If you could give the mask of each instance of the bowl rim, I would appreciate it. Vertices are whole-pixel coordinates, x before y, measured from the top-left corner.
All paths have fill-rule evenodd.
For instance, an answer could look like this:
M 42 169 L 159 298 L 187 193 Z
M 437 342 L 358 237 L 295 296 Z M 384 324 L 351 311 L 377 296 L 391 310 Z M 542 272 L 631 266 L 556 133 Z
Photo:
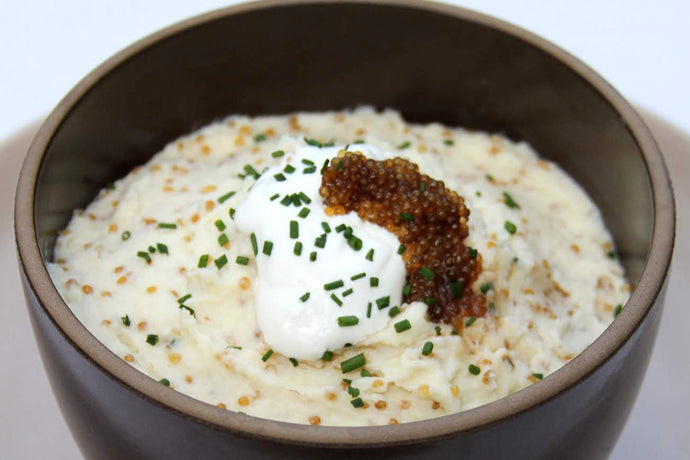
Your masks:
M 673 251 L 675 227 L 675 207 L 669 175 L 660 152 L 650 132 L 636 112 L 615 89 L 593 70 L 569 53 L 531 32 L 501 20 L 461 7 L 422 0 L 264 0 L 230 6 L 189 18 L 158 31 L 136 42 L 109 58 L 80 81 L 60 102 L 43 123 L 31 145 L 20 172 L 15 201 L 15 237 L 20 268 L 30 292 L 59 333 L 80 354 L 115 382 L 148 402 L 209 427 L 249 438 L 309 446 L 341 448 L 392 446 L 443 439 L 484 427 L 515 416 L 527 410 L 543 404 L 575 385 L 610 359 L 635 332 L 651 309 L 665 282 Z M 417 9 L 458 18 L 497 30 L 542 51 L 563 64 L 594 88 L 618 113 L 641 150 L 652 188 L 654 224 L 649 252 L 639 280 L 621 314 L 590 346 L 568 363 L 538 383 L 487 404 L 465 411 L 436 418 L 390 426 L 359 427 L 313 426 L 258 418 L 218 408 L 161 385 L 127 363 L 97 340 L 76 318 L 53 285 L 41 255 L 35 230 L 34 201 L 37 181 L 45 153 L 54 135 L 75 104 L 115 68 L 137 54 L 175 34 L 225 16 L 277 7 L 334 3 L 366 4 Z

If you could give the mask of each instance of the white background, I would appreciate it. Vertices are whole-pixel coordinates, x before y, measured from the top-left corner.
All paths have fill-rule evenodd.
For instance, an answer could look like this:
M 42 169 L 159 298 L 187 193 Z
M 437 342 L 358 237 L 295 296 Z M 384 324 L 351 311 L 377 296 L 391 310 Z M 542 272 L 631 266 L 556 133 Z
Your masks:
M 654 458 L 667 459 L 690 458 L 690 423 L 687 417 L 690 407 L 690 374 L 688 370 L 690 342 L 686 281 L 690 274 L 686 216 L 688 187 L 682 177 L 690 171 L 690 92 L 690 59 L 688 55 L 690 2 L 676 1 L 604 0 L 556 1 L 476 0 L 451 2 L 482 11 L 524 27 L 552 41 L 579 57 L 611 82 L 627 98 L 641 109 L 666 153 L 674 178 L 680 216 L 678 245 L 666 312 L 653 360 L 634 412 L 612 456 L 613 460 Z M 132 42 L 160 28 L 189 16 L 229 4 L 214 0 L 123 0 L 102 2 L 84 0 L 42 1 L 37 0 L 5 1 L 0 9 L 0 192 L 0 292 L 7 303 L 0 308 L 0 457 L 11 459 L 33 458 L 74 459 L 80 457 L 57 411 L 31 337 L 18 286 L 11 236 L 11 197 L 21 156 L 32 130 L 19 131 L 46 114 L 77 81 L 106 58 Z

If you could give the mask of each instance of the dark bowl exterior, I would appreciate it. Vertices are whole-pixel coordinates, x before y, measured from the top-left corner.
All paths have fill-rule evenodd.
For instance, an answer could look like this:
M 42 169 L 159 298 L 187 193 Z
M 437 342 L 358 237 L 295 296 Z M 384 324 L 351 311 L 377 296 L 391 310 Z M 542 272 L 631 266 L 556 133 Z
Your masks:
M 289 457 L 302 458 L 422 458 L 453 455 L 468 459 L 606 458 L 620 434 L 644 375 L 658 328 L 666 276 L 672 253 L 675 220 L 672 192 L 663 161 L 648 131 L 628 104 L 597 75 L 568 54 L 523 30 L 466 10 L 414 0 L 385 1 L 299 2 L 278 0 L 238 6 L 195 18 L 152 35 L 110 59 L 79 84 L 52 113 L 33 142 L 18 184 L 15 224 L 21 273 L 34 332 L 59 405 L 85 457 L 94 459 L 255 458 Z M 591 346 L 562 369 L 533 386 L 486 406 L 438 419 L 386 427 L 315 427 L 264 420 L 218 409 L 167 389 L 135 370 L 105 348 L 76 320 L 59 296 L 45 270 L 58 230 L 66 225 L 73 209 L 86 205 L 103 185 L 145 161 L 171 139 L 229 113 L 263 114 L 352 107 L 360 104 L 398 108 L 409 121 L 434 121 L 500 132 L 529 142 L 544 156 L 557 162 L 584 187 L 602 211 L 634 288 L 630 301 L 613 325 Z

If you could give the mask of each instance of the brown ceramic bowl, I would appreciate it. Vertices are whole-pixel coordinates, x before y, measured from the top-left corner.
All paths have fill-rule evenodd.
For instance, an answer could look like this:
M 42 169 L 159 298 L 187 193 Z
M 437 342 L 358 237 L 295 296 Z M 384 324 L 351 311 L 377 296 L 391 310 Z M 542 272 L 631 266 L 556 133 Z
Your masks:
M 64 416 L 85 457 L 96 459 L 198 459 L 285 457 L 314 458 L 416 458 L 452 455 L 466 459 L 593 459 L 606 457 L 617 439 L 632 406 L 648 362 L 659 321 L 665 283 L 674 241 L 674 204 L 667 171 L 651 135 L 627 102 L 595 73 L 566 52 L 524 30 L 479 14 L 449 6 L 412 0 L 339 2 L 274 0 L 241 5 L 200 16 L 160 31 L 114 56 L 81 81 L 52 112 L 36 136 L 24 164 L 18 186 L 15 215 L 16 240 L 27 303 L 42 357 Z M 346 108 L 360 104 L 397 108 L 412 122 L 434 121 L 503 133 L 530 142 L 542 155 L 559 163 L 586 189 L 598 205 L 615 240 L 634 290 L 623 312 L 593 344 L 563 368 L 537 384 L 495 402 L 457 414 L 415 423 L 375 427 L 314 427 L 260 419 L 216 408 L 164 387 L 131 367 L 96 340 L 71 313 L 51 282 L 43 263 L 50 260 L 57 231 L 67 224 L 73 209 L 88 204 L 103 185 L 148 159 L 168 141 L 229 113 L 261 114 Z

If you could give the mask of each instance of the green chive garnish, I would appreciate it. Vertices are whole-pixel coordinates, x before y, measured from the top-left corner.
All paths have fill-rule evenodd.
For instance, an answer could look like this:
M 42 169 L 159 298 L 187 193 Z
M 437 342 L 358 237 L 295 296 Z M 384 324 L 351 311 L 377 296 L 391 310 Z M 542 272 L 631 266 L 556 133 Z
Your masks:
M 224 247 L 225 245 L 229 243 L 229 239 L 227 235 L 228 234 L 223 233 L 217 238 L 219 246 Z
M 331 228 L 327 222 L 322 222 L 321 225 L 325 233 L 329 233 L 331 232 Z
M 347 229 L 347 225 L 343 224 L 341 224 L 335 227 L 336 232 L 340 233 L 346 229 Z
M 218 269 L 220 270 L 223 266 L 227 264 L 227 259 L 226 255 L 222 255 L 221 257 L 215 259 L 214 262 Z
M 290 197 L 292 204 L 293 204 L 297 207 L 301 206 L 302 204 L 300 198 L 301 197 L 297 194 L 295 193 L 290 196 Z
M 303 246 L 302 242 L 296 241 L 293 249 L 293 253 L 297 256 L 300 256 L 302 252 Z
M 424 299 L 424 303 L 427 305 L 434 305 L 438 303 L 438 299 L 434 297 L 429 297 Z
M 290 228 L 289 232 L 290 236 L 291 239 L 295 239 L 299 237 L 299 225 L 297 221 L 292 220 L 291 222 L 290 220 Z
M 323 174 L 328 165 L 330 160 L 328 159 L 327 158 L 324 162 L 320 171 L 320 174 L 324 175 Z
M 348 226 L 347 226 L 343 233 L 344 238 L 348 239 L 352 237 L 353 235 L 353 231 L 352 227 Z
M 121 317 L 121 322 L 122 320 L 123 325 L 128 327 L 131 325 L 131 321 L 128 315 L 126 315 Z
M 302 159 L 301 161 L 303 164 L 311 166 L 314 165 L 314 162 L 311 160 L 304 158 L 306 159 Z
M 481 371 L 481 369 L 473 364 L 470 364 L 468 367 L 469 372 L 473 375 L 479 375 Z
M 503 192 L 504 202 L 508 208 L 513 209 L 521 209 L 519 205 L 515 202 L 511 195 L 506 192 Z
M 226 227 L 222 220 L 219 219 L 214 222 L 214 224 L 218 230 L 219 231 L 221 232 L 225 230 L 226 228 Z
M 430 280 L 434 279 L 435 275 L 435 274 L 430 268 L 426 267 L 422 267 L 419 271 L 420 275 L 426 280 Z
M 242 350 L 242 347 L 240 346 L 228 346 L 228 348 L 230 348 L 238 350 Z
M 360 398 L 356 398 L 351 401 L 352 406 L 355 408 L 360 408 L 364 406 L 364 403 L 362 399 Z
M 353 249 L 356 251 L 362 250 L 361 249 L 363 245 L 363 244 L 361 239 L 357 237 L 353 236 L 347 240 L 348 245 Z
M 163 385 L 167 387 L 170 387 L 170 381 L 168 379 L 164 378 L 163 378 L 158 381 L 158 382 Z
M 254 179 L 258 179 L 260 176 L 260 174 L 249 164 L 248 164 L 243 167 L 243 168 L 245 172 L 249 175 L 253 176 Z
M 398 146 L 399 151 L 400 150 L 403 150 L 408 148 L 412 145 L 410 141 L 406 141 L 404 142 Z
M 267 350 L 261 359 L 264 362 L 266 362 L 271 356 L 274 353 L 272 349 Z
M 279 182 L 286 181 L 286 180 L 285 176 L 281 173 L 278 173 L 274 175 L 274 178 Z
M 331 361 L 333 357 L 333 352 L 328 350 L 325 350 L 321 358 L 321 360 L 326 361 Z
M 379 285 L 379 281 L 378 277 L 371 277 L 370 280 L 370 287 L 376 287 Z
M 309 139 L 311 138 L 304 137 L 303 139 L 305 143 L 311 146 L 316 146 L 314 147 L 322 148 L 323 146 L 324 145 L 320 142 L 314 139 Z
M 193 296 L 190 294 L 186 294 L 186 295 L 181 297 L 177 299 L 177 303 L 180 304 L 182 304 L 191 298 Z
M 616 252 L 613 250 L 609 250 L 607 253 L 607 257 L 610 259 L 615 259 L 616 257 Z
M 481 292 L 485 295 L 488 291 L 493 289 L 493 285 L 491 282 L 487 282 L 480 287 Z
M 532 373 L 532 377 L 533 375 L 536 379 L 541 380 L 542 380 L 544 376 L 543 375 L 542 373 Z
M 293 165 L 287 164 L 283 170 L 286 173 L 290 174 L 294 173 L 295 169 Z
M 513 257 L 512 261 L 513 263 L 517 263 L 519 262 L 519 258 L 517 257 Z
M 298 214 L 298 217 L 302 218 L 306 218 L 309 214 L 310 213 L 310 209 L 306 207 L 303 207 Z
M 441 326 L 437 325 L 436 327 L 435 325 L 435 329 L 434 327 L 437 336 L 441 336 L 441 331 L 442 333 Z
M 105 187 L 107 190 L 115 190 L 115 184 L 112 182 L 110 182 L 106 184 Z
M 388 313 L 389 317 L 393 318 L 393 317 L 397 316 L 400 312 L 400 310 L 398 306 L 395 306 L 391 308 Z
M 477 249 L 471 248 L 469 248 L 469 254 L 471 259 L 476 259 L 478 254 L 478 253 Z
M 348 390 L 347 388 L 348 394 L 349 394 L 354 398 L 358 397 L 360 393 L 360 390 L 351 386 L 348 386 Z
M 463 286 L 461 282 L 457 279 L 453 279 L 450 284 L 451 291 L 453 298 L 459 298 L 462 296 L 463 290 Z
M 390 304 L 390 296 L 386 296 L 376 299 L 376 301 L 375 301 L 379 310 L 383 309 L 389 306 Z
M 347 373 L 354 370 L 362 367 L 366 365 L 366 360 L 364 355 L 365 354 L 361 353 L 354 356 L 342 362 L 341 363 L 341 369 L 342 373 Z
M 252 247 L 252 251 L 255 256 L 258 254 L 258 244 L 256 236 L 254 233 L 251 233 L 250 238 L 251 245 Z
M 273 201 L 277 199 L 277 198 L 281 195 L 277 193 L 275 194 L 274 195 L 270 197 L 270 201 Z
M 160 222 L 162 223 L 158 223 L 158 228 L 169 229 L 177 229 L 177 224 L 175 223 L 166 223 Z
M 473 325 L 475 323 L 476 319 L 476 317 L 471 317 L 465 321 L 465 327 L 469 327 Z
M 159 339 L 159 336 L 155 334 L 148 334 L 146 338 L 146 342 L 153 346 L 154 346 L 158 343 Z
M 363 272 L 358 274 L 351 276 L 350 280 L 355 281 L 359 279 L 364 278 L 366 275 L 367 274 Z
M 360 373 L 360 376 L 363 377 L 370 377 L 373 375 L 366 369 L 362 369 Z
M 434 345 L 432 342 L 428 341 L 423 345 L 422 353 L 423 354 L 421 355 L 428 356 L 432 353 Z
M 156 252 L 156 248 L 153 246 L 149 246 L 148 249 L 149 252 L 153 254 L 154 253 Z
M 283 199 L 281 199 L 280 203 L 285 206 L 289 206 L 292 202 L 291 196 L 290 195 L 286 195 Z
M 619 304 L 615 307 L 613 315 L 615 319 L 619 314 L 620 314 L 623 308 L 623 305 L 621 304 Z
M 316 251 L 314 251 L 310 253 L 310 257 L 309 258 L 310 262 L 312 262 L 316 261 L 317 257 L 317 255 Z
M 237 256 L 236 259 L 236 263 L 240 265 L 247 265 L 249 261 L 249 258 L 245 256 Z
M 300 297 L 300 301 L 302 302 L 306 302 L 309 298 L 311 293 L 307 292 Z
M 402 293 L 404 297 L 406 297 L 410 295 L 412 286 L 409 284 L 408 284 L 404 286 Z
M 341 327 L 348 327 L 357 325 L 359 322 L 359 318 L 356 316 L 342 316 L 344 317 L 339 317 L 337 318 L 338 326 Z
M 121 239 L 124 241 L 128 240 L 131 236 L 131 232 L 129 231 L 124 231 L 121 235 Z
M 310 166 L 304 169 L 303 169 L 302 173 L 305 174 L 312 174 L 316 172 L 317 168 L 315 165 L 314 166 Z
M 234 208 L 230 208 L 228 213 L 229 213 L 230 218 L 234 220 L 234 218 L 236 210 Z
M 490 311 L 494 311 L 495 310 L 495 306 L 494 302 L 490 302 L 489 305 L 489 309 Z
M 403 212 L 404 213 L 400 213 L 400 215 L 401 219 L 412 222 L 416 221 L 415 220 L 414 216 L 411 214 Z
M 162 243 L 157 243 L 156 245 L 157 249 L 160 254 L 164 254 L 168 255 L 169 253 L 167 245 L 166 245 Z
M 149 252 L 142 251 L 138 251 L 137 254 L 137 256 L 142 258 L 147 262 L 145 263 L 150 264 L 151 262 L 151 258 L 148 253 Z
M 419 185 L 420 191 L 424 192 L 425 191 L 427 186 L 426 187 L 426 183 L 422 181 L 421 183 L 420 181 L 420 187 Z
M 278 158 L 284 156 L 284 154 L 285 154 L 283 150 L 278 150 L 273 152 L 272 151 L 271 156 L 274 158 Z
M 363 139 L 357 139 L 352 142 L 354 144 L 361 144 L 365 143 L 365 140 Z
M 366 315 L 368 319 L 369 318 L 371 317 L 372 306 L 372 302 L 369 302 L 367 306 L 367 311 Z
M 266 240 L 268 241 L 264 241 L 263 247 L 262 250 L 263 254 L 270 256 L 273 248 L 273 242 Z
M 304 203 L 309 204 L 311 203 L 311 199 L 303 192 L 299 192 L 298 196 Z
M 494 182 L 495 180 L 495 179 L 492 175 L 488 174 L 484 175 L 489 182 Z
M 367 259 L 365 260 L 373 261 L 374 255 L 374 250 L 373 248 L 369 250 L 365 258 Z
M 179 309 L 183 309 L 187 310 L 187 311 L 191 316 L 195 317 L 195 313 L 194 309 L 191 308 L 187 306 L 182 304 L 183 305 L 179 305 Z
M 265 134 L 261 133 L 254 136 L 254 141 L 257 143 L 265 141 L 267 138 Z
M 209 256 L 208 254 L 205 254 L 201 256 L 198 262 L 198 268 L 204 268 L 206 267 L 208 262 Z
M 336 294 L 332 293 L 330 297 L 340 308 L 343 304 L 343 302 L 338 298 Z
M 409 321 L 409 320 L 406 319 L 404 320 L 394 324 L 394 327 L 397 333 L 401 333 L 410 329 L 411 329 L 411 325 Z
M 454 141 L 451 139 L 445 139 L 443 142 L 445 145 L 450 146 L 454 145 Z
M 227 193 L 218 198 L 218 203 L 221 204 L 228 200 L 229 199 L 233 196 L 234 196 L 236 192 L 235 191 L 231 191 Z
M 396 253 L 400 255 L 404 253 L 406 249 L 406 246 L 404 244 L 400 244 Z
M 505 230 L 511 235 L 516 233 L 517 229 L 517 227 L 513 223 L 509 221 L 505 221 L 504 226 Z
M 337 171 L 341 169 L 342 167 L 342 161 L 339 161 L 336 166 L 335 169 Z
M 329 290 L 337 289 L 342 287 L 345 285 L 344 284 L 343 280 L 337 280 L 324 284 L 324 289 L 328 291 Z
M 293 358 L 289 358 L 289 361 L 292 363 L 293 367 L 297 367 L 299 363 L 298 363 L 297 359 Z
M 346 297 L 352 294 L 353 293 L 353 289 L 351 288 L 348 289 L 342 292 L 342 296 L 345 297 Z

